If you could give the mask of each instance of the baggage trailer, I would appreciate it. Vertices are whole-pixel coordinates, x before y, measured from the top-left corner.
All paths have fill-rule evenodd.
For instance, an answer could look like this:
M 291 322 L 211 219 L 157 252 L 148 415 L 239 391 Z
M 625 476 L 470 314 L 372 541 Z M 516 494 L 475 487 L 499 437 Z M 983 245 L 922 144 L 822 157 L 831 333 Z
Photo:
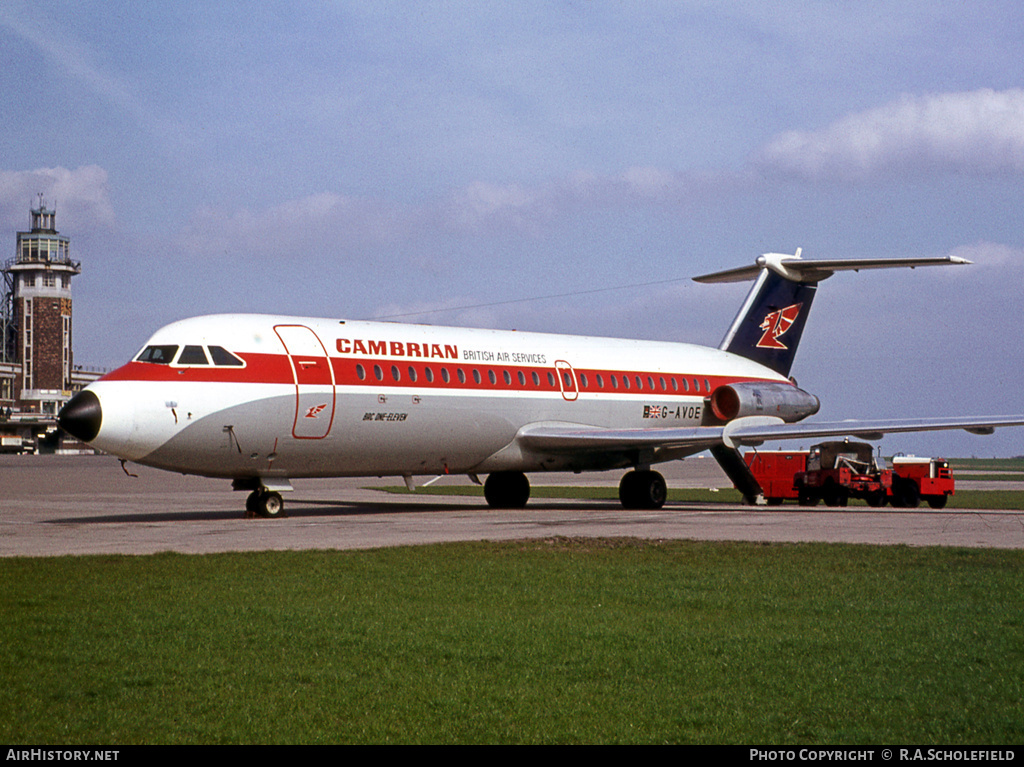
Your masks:
M 748 466 L 760 485 L 765 499 L 768 505 L 779 505 L 785 500 L 798 500 L 798 492 L 794 484 L 794 476 L 805 471 L 808 451 L 748 451 L 744 456 Z

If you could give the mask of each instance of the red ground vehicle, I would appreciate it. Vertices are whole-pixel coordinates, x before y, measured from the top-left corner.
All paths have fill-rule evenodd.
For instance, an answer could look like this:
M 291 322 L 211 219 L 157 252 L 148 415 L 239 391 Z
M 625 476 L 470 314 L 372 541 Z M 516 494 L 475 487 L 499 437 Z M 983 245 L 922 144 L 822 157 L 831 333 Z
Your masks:
M 955 484 L 952 472 L 946 459 L 908 456 L 897 456 L 892 459 L 894 476 L 890 497 L 893 506 L 915 508 L 921 500 L 925 500 L 932 509 L 944 509 L 949 496 L 955 495 Z
M 916 508 L 922 499 L 935 509 L 944 508 L 949 496 L 954 495 L 954 480 L 947 461 L 939 458 L 921 458 L 910 456 L 897 456 L 890 471 L 880 459 L 875 459 L 871 445 L 859 442 L 837 441 L 814 445 L 810 450 L 790 451 L 750 451 L 745 456 L 746 463 L 760 485 L 768 505 L 777 505 L 788 499 L 798 501 L 800 505 L 813 506 L 821 501 L 830 506 L 845 506 L 849 498 L 861 498 L 872 506 L 883 506 L 888 500 L 894 507 Z
M 893 472 L 875 460 L 872 446 L 866 443 L 846 441 L 833 441 L 815 445 L 808 451 L 763 451 L 746 453 L 747 465 L 761 486 L 764 495 L 769 505 L 776 505 L 787 499 L 796 499 L 801 505 L 812 506 L 823 500 L 827 506 L 845 506 L 849 498 L 860 498 L 872 506 L 883 506 L 887 501 L 893 481 Z
M 788 499 L 797 501 L 798 493 L 794 483 L 794 476 L 805 471 L 808 451 L 748 451 L 744 457 L 748 467 L 758 482 L 769 505 L 777 505 Z

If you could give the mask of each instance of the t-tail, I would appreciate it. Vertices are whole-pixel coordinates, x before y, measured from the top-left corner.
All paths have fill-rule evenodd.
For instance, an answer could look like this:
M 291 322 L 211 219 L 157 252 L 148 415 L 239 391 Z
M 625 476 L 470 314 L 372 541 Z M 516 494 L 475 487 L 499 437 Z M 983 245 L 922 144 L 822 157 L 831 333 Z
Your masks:
M 759 363 L 785 376 L 789 375 L 818 284 L 838 271 L 957 264 L 969 264 L 968 260 L 953 256 L 924 258 L 822 260 L 802 260 L 800 248 L 794 255 L 772 253 L 761 255 L 753 265 L 695 277 L 695 281 L 705 283 L 736 282 L 754 279 L 755 283 L 718 348 Z

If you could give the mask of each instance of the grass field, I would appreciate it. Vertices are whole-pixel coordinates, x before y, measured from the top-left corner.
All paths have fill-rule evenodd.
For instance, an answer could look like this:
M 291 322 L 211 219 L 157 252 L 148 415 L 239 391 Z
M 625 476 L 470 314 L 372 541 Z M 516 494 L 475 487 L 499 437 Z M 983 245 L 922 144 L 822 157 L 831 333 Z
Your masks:
M 1024 457 L 1015 458 L 957 458 L 948 460 L 954 473 L 959 470 L 988 471 L 1015 472 L 1024 473 Z
M 1024 732 L 1024 551 L 824 545 L 552 540 L 497 544 L 471 543 L 369 551 L 0 559 L 0 741 L 11 743 L 758 743 L 1020 743 Z

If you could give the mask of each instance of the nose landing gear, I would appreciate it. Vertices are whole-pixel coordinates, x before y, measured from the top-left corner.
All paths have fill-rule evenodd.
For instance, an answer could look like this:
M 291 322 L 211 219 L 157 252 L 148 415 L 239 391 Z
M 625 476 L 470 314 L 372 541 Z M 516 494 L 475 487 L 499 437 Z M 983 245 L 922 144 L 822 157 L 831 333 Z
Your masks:
M 244 477 L 233 480 L 232 487 L 235 491 L 251 490 L 246 501 L 246 517 L 257 516 L 265 518 L 277 518 L 285 516 L 283 499 L 280 491 L 289 491 L 293 489 L 287 478 L 273 477 Z
M 283 499 L 280 493 L 264 489 L 258 489 L 251 492 L 246 501 L 246 508 L 247 514 L 259 516 L 265 518 L 274 518 L 284 516 L 284 506 Z

